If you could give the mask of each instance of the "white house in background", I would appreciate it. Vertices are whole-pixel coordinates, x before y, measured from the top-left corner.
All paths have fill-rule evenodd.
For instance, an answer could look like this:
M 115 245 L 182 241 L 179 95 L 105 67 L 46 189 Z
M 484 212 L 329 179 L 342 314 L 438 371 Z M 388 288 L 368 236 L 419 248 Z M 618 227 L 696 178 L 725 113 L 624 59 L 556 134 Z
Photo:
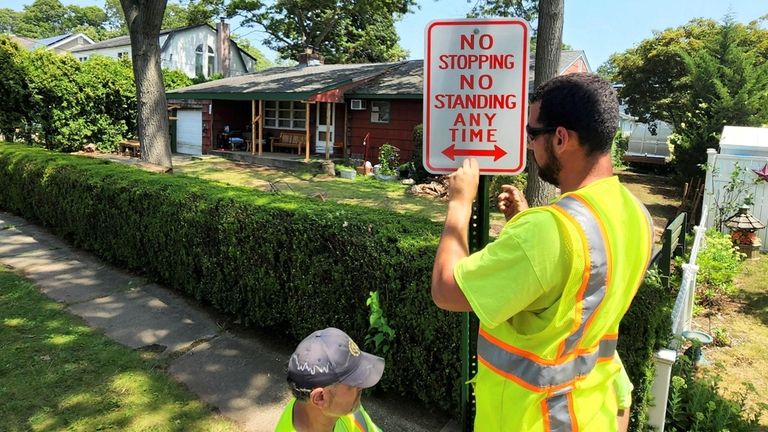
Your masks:
M 72 33 L 41 39 L 33 39 L 19 36 L 11 35 L 11 38 L 25 48 L 31 51 L 40 48 L 52 50 L 59 52 L 67 52 L 77 48 L 94 44 L 94 41 L 82 33 Z
M 229 24 L 220 21 L 215 28 L 207 24 L 162 30 L 159 36 L 159 42 L 161 49 L 161 68 L 180 70 L 190 77 L 201 75 L 208 78 L 215 73 L 220 73 L 224 76 L 236 76 L 254 72 L 257 60 L 245 52 L 229 37 Z M 94 55 L 100 55 L 114 58 L 131 57 L 131 46 L 129 36 L 123 36 L 76 48 L 69 51 L 82 62 Z

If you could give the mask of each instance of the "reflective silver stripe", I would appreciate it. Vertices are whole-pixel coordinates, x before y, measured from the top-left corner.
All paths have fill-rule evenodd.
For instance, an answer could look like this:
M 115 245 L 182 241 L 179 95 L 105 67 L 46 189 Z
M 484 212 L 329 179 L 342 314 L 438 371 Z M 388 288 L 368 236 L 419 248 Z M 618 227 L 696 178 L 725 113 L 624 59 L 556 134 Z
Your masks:
M 549 423 L 549 431 L 556 432 L 573 432 L 573 420 L 570 416 L 570 412 L 568 406 L 568 397 L 569 393 L 563 393 L 565 394 L 556 395 L 547 399 L 546 401 Z
M 576 348 L 586 329 L 586 324 L 594 314 L 605 297 L 607 282 L 608 261 L 605 239 L 596 218 L 586 205 L 574 197 L 568 196 L 553 204 L 569 214 L 580 226 L 586 237 L 590 261 L 589 278 L 583 295 L 581 316 L 578 329 L 566 338 L 563 355 L 569 354 Z
M 648 256 L 648 260 L 646 268 L 650 267 L 651 261 L 653 254 L 653 246 L 655 233 L 654 232 L 654 225 L 653 220 L 649 212 L 643 203 L 636 197 L 632 195 L 635 199 L 638 205 L 642 210 L 647 220 L 649 227 L 649 234 L 651 238 L 649 243 Z
M 520 380 L 528 386 L 541 390 L 565 385 L 577 378 L 589 374 L 599 359 L 612 359 L 614 354 L 617 343 L 617 339 L 604 339 L 600 341 L 598 348 L 595 352 L 582 354 L 562 363 L 553 365 L 545 365 L 509 351 L 496 345 L 485 337 L 481 331 L 478 338 L 477 354 L 479 358 L 490 366 L 499 371 L 512 376 Z
M 360 409 L 359 409 L 353 414 L 356 424 L 356 425 L 360 430 L 364 432 L 368 432 L 368 429 L 366 420 Z

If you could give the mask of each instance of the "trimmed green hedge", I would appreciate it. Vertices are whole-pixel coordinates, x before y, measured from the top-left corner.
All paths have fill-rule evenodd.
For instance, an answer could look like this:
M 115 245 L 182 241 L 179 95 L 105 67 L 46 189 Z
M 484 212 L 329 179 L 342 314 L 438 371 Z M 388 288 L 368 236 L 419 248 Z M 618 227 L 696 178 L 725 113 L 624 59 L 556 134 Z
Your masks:
M 647 411 L 652 402 L 651 388 L 655 371 L 653 356 L 659 350 L 668 347 L 671 339 L 671 313 L 676 294 L 663 285 L 657 268 L 653 267 L 647 274 L 632 303 L 621 323 L 617 350 L 621 359 L 634 386 L 632 397 L 632 408 L 629 431 L 648 431 L 647 418 Z
M 41 223 L 74 245 L 90 251 L 117 266 L 132 270 L 189 295 L 253 326 L 276 329 L 297 341 L 318 328 L 337 325 L 361 343 L 369 331 L 369 310 L 365 303 L 371 291 L 379 291 L 383 313 L 396 334 L 386 354 L 387 368 L 379 388 L 420 398 L 430 406 L 457 412 L 460 380 L 460 314 L 447 313 L 433 306 L 429 291 L 431 271 L 441 226 L 426 219 L 371 208 L 316 201 L 309 198 L 265 193 L 178 175 L 160 175 L 97 159 L 55 153 L 22 145 L 0 144 L 0 208 Z M 622 327 L 619 349 L 637 393 L 651 387 L 647 382 L 652 352 L 662 340 L 663 316 L 670 314 L 658 307 L 660 289 L 641 287 Z
M 460 315 L 441 311 L 432 304 L 429 290 L 432 264 L 441 227 L 430 220 L 380 210 L 317 201 L 309 198 L 264 193 L 177 175 L 159 175 L 93 158 L 59 154 L 20 145 L 0 144 L 0 208 L 37 221 L 78 247 L 86 249 L 121 268 L 131 269 L 163 284 L 186 293 L 250 325 L 275 329 L 299 340 L 316 329 L 337 325 L 361 343 L 369 330 L 367 299 L 370 291 L 379 290 L 385 317 L 397 333 L 386 356 L 388 366 L 380 387 L 417 397 L 445 410 L 458 406 Z

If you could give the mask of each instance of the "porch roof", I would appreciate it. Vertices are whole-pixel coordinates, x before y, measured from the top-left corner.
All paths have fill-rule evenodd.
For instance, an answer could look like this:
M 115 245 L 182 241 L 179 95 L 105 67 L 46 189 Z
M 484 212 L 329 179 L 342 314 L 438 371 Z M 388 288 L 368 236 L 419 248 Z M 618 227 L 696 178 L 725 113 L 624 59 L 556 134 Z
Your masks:
M 314 96 L 358 82 L 363 83 L 403 63 L 376 63 L 374 64 L 344 64 L 309 66 L 275 67 L 249 74 L 212 81 L 174 90 L 167 92 L 167 97 L 175 99 L 207 99 L 230 100 L 308 100 Z

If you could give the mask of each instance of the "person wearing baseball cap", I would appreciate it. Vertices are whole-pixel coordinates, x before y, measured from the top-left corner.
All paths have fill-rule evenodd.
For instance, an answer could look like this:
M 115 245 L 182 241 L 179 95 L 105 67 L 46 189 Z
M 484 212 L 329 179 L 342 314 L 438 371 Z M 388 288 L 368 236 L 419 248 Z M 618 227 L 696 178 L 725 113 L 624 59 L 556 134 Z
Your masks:
M 348 335 L 339 329 L 331 327 L 314 332 L 302 341 L 291 356 L 288 364 L 287 379 L 294 397 L 286 407 L 278 422 L 275 432 L 351 432 L 355 431 L 380 432 L 360 404 L 362 390 L 374 386 L 381 379 L 385 364 L 384 359 L 362 351 Z

